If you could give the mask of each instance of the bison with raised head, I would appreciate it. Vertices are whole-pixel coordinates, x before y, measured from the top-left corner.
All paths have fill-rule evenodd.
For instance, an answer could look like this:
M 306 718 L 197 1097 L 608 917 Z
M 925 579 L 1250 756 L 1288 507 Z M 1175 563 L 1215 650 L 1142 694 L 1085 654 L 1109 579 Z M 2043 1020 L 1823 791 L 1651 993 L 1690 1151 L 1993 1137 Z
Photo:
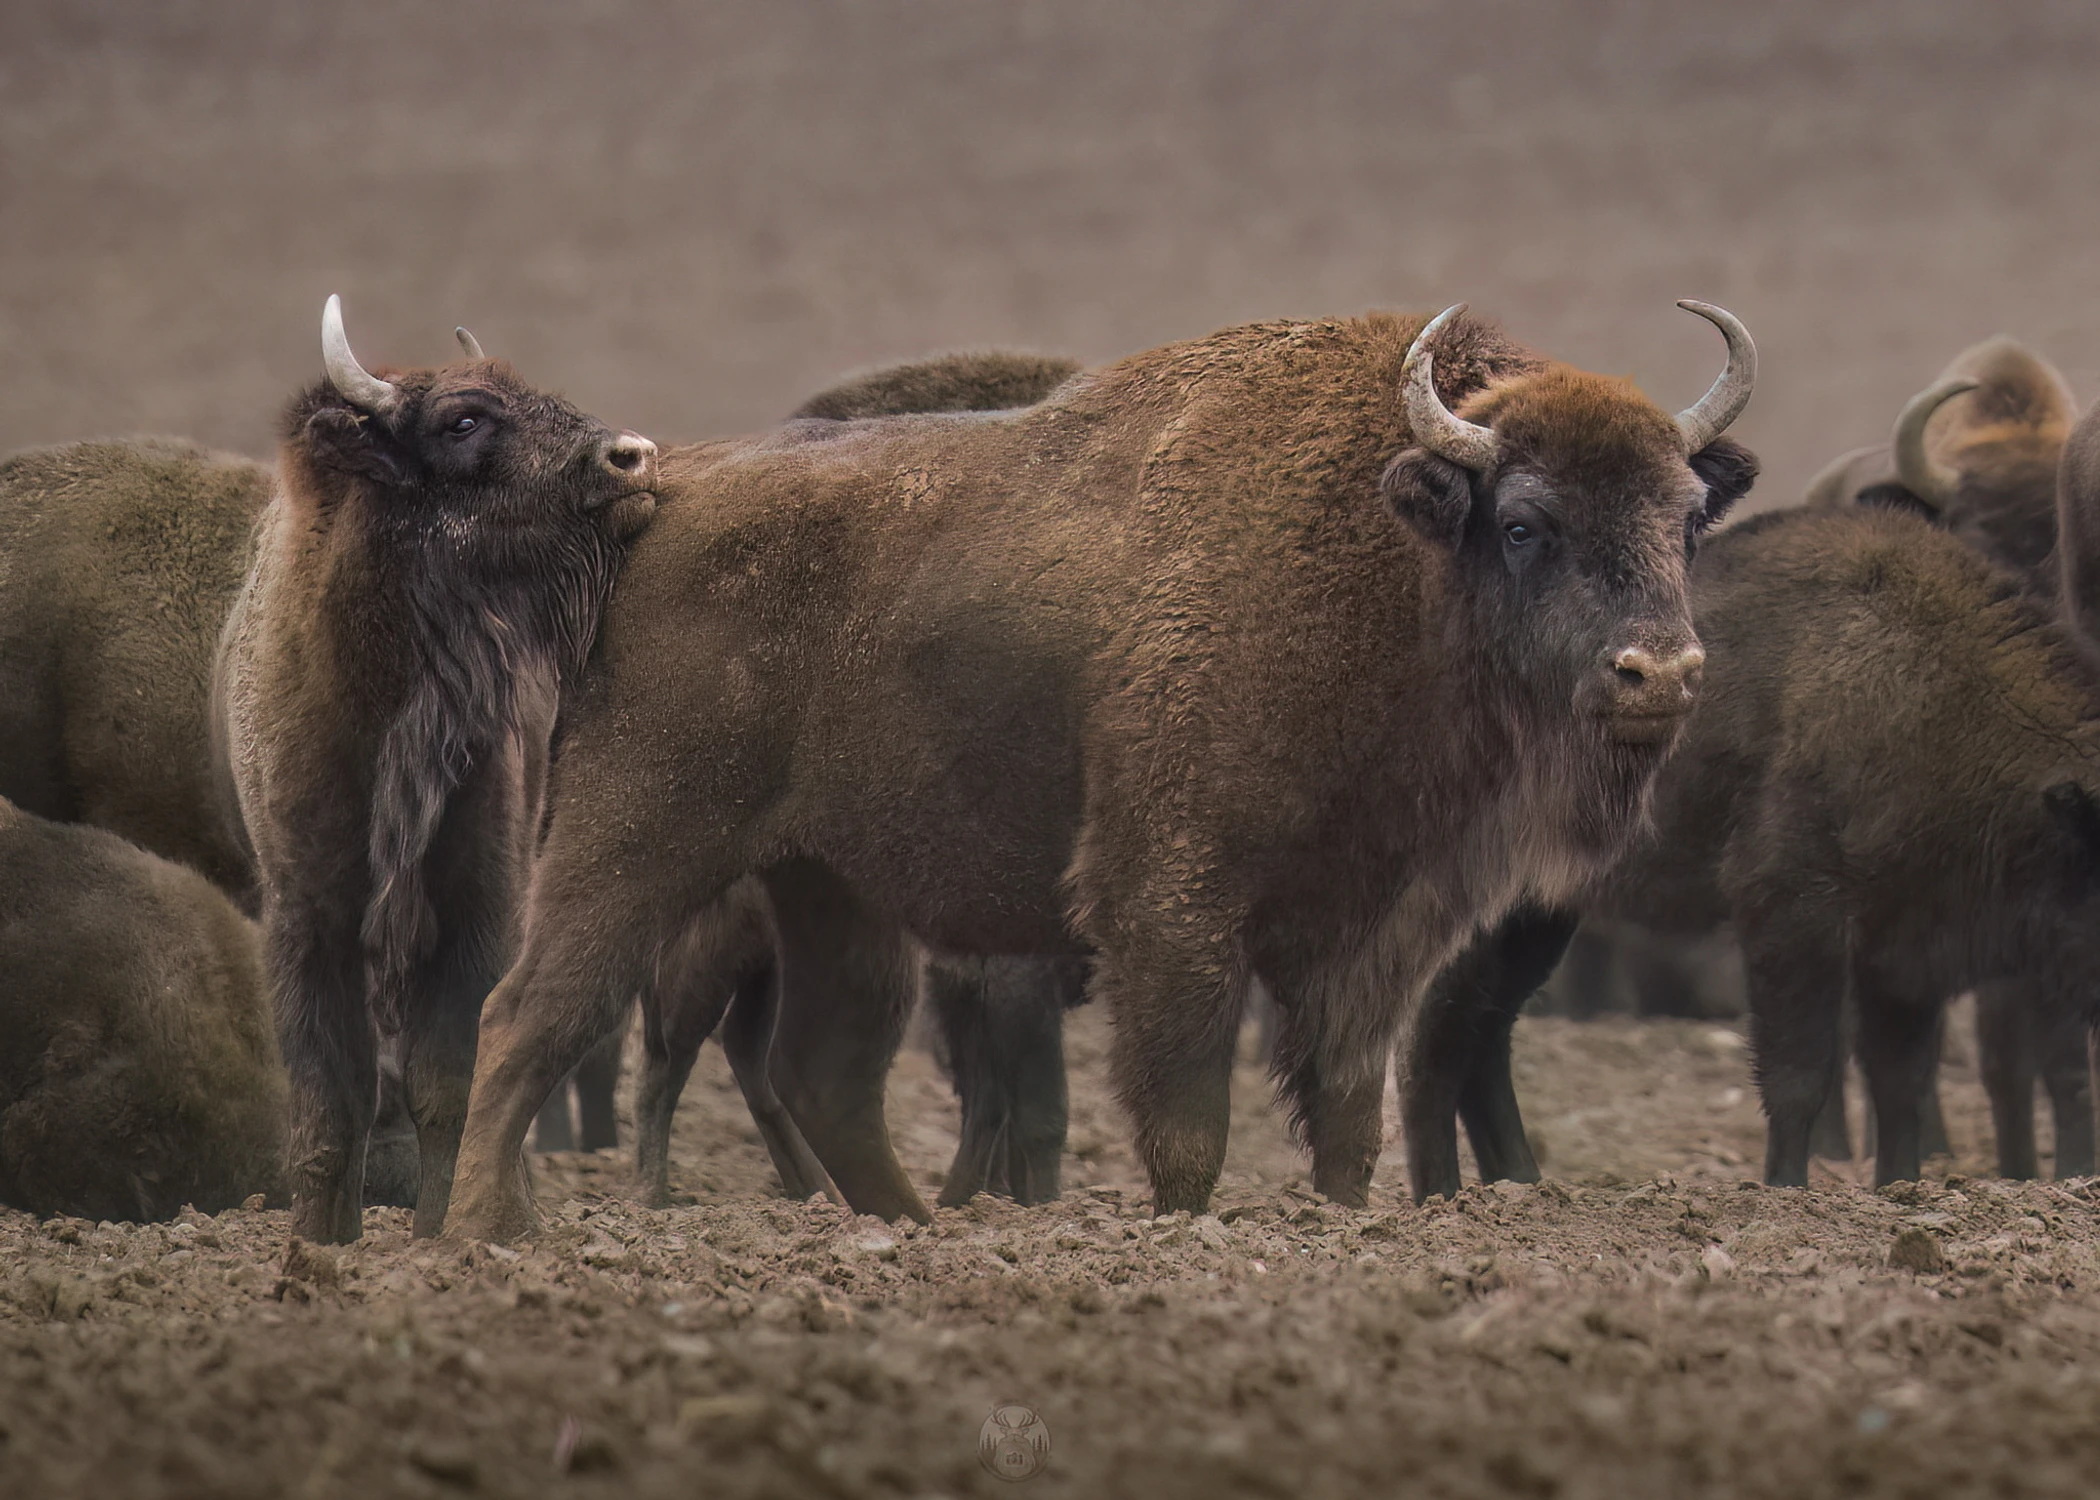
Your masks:
M 266 965 L 291 1082 L 290 1171 L 295 1231 L 315 1240 L 349 1240 L 360 1233 L 358 1192 L 375 1093 L 375 1029 L 396 1036 L 422 1161 L 416 1225 L 427 1234 L 443 1220 L 483 996 L 508 962 L 557 698 L 586 655 L 626 544 L 653 509 L 654 447 L 525 384 L 503 361 L 472 357 L 463 364 L 384 377 L 357 364 L 332 297 L 322 323 L 327 378 L 293 400 L 286 413 L 277 492 L 260 523 L 254 563 L 227 623 L 215 686 L 228 760 L 257 864 Z
M 1674 418 L 1623 383 L 1549 362 L 1462 315 L 1253 325 L 1144 354 L 1066 382 L 1049 400 L 1013 413 L 819 425 L 684 450 L 665 463 L 665 511 L 635 545 L 564 729 L 519 960 L 488 1002 L 450 1229 L 487 1237 L 527 1231 L 534 1217 L 517 1150 L 537 1106 L 634 992 L 668 939 L 745 876 L 817 864 L 936 948 L 979 953 L 1094 953 L 1091 983 L 1117 1020 L 1114 1073 L 1161 1211 L 1205 1206 L 1224 1155 L 1232 1048 L 1249 975 L 1259 973 L 1284 1008 L 1276 1070 L 1327 1194 L 1360 1204 L 1378 1151 L 1385 1058 L 1410 1001 L 1468 934 L 1526 899 L 1563 899 L 1618 859 L 1695 695 L 1702 655 L 1690 623 L 1685 574 L 1699 533 L 1748 486 L 1755 462 L 1721 433 L 1750 394 L 1753 351 L 1732 316 L 1694 305 L 1729 335 L 1729 369 L 1700 403 Z

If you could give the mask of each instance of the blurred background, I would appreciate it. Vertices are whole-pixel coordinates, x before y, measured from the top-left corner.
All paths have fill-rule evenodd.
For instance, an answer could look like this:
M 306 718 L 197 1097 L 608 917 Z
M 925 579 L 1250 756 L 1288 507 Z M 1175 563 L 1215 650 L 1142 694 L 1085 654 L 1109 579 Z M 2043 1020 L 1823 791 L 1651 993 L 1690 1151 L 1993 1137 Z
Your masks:
M 442 362 L 461 321 L 533 379 L 665 442 L 767 424 L 842 370 L 953 347 L 1020 346 L 1098 360 L 1247 319 L 1473 303 L 1534 347 L 1593 369 L 1633 374 L 1663 404 L 1687 405 L 1721 366 L 1720 340 L 1671 302 L 1688 294 L 1731 306 L 1759 338 L 1765 376 L 1740 432 L 1768 461 L 1761 502 L 1784 502 L 1836 450 L 1884 438 L 1897 407 L 1963 345 L 1998 331 L 2029 341 L 2062 365 L 2083 401 L 2100 389 L 2100 5 L 2029 0 L 1588 0 L 1300 0 L 1287 4 L 1104 0 L 492 0 L 366 0 L 332 5 L 237 0 L 0 0 L 0 450 L 100 435 L 167 431 L 264 456 L 283 399 L 318 372 L 318 314 L 328 291 L 344 294 L 354 346 L 368 364 Z

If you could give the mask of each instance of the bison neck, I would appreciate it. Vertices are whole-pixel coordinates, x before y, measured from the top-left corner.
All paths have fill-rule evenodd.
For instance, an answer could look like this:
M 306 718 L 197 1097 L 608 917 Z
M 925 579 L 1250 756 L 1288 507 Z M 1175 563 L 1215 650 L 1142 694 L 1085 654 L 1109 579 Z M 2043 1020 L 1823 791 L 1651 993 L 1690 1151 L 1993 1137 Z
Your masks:
M 488 538 L 431 529 L 383 537 L 373 549 L 380 576 L 392 578 L 389 602 L 398 612 L 388 635 L 370 637 L 390 659 L 367 662 L 383 703 L 372 767 L 367 850 L 371 887 L 363 925 L 370 1002 L 383 1031 L 398 1028 L 410 972 L 432 952 L 439 936 L 425 870 L 461 789 L 473 780 L 499 779 L 476 804 L 512 826 L 488 827 L 486 815 L 460 836 L 499 844 L 519 856 L 536 806 L 563 682 L 573 679 L 587 653 L 618 565 L 617 550 L 590 537 Z

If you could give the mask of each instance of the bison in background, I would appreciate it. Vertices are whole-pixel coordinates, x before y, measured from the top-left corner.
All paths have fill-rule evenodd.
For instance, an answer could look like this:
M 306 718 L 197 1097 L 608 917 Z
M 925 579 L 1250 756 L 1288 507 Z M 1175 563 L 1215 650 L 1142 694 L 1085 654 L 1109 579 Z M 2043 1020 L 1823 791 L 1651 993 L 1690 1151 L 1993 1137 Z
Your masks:
M 951 353 L 875 369 L 843 380 L 809 398 L 792 415 L 792 419 L 854 420 L 916 414 L 1004 410 L 1035 405 L 1081 369 L 1079 362 L 1067 358 L 1005 351 Z
M 0 1049 L 0 1202 L 34 1212 L 116 1220 L 166 1220 L 187 1204 L 209 1213 L 236 1206 L 253 1193 L 281 1195 L 286 1088 L 263 991 L 256 930 L 218 889 L 194 871 L 154 856 L 103 830 L 49 823 L 0 800 Z
M 2036 600 L 2056 605 L 2059 573 L 2095 556 L 2096 536 L 2080 519 L 2100 513 L 2100 494 L 2081 503 L 2065 457 L 2067 494 L 2059 499 L 2057 469 L 2076 406 L 2061 375 L 2047 360 L 2009 339 L 1994 338 L 1964 351 L 1899 413 L 1890 442 L 1842 456 L 1811 482 L 1803 508 L 1836 513 L 1860 506 L 1903 509 L 1946 529 L 2013 573 Z M 1993 1112 L 2000 1171 L 2010 1177 L 2038 1176 L 2033 1109 L 2036 1076 L 2045 1083 L 2056 1125 L 2056 1171 L 2064 1177 L 2090 1173 L 2094 1163 L 2092 1102 L 2084 1020 L 2074 1008 L 2042 1003 L 2019 980 L 1996 978 L 1977 983 L 1979 1060 Z M 1484 1038 L 1507 1030 L 1526 996 L 1515 992 L 1487 996 L 1475 991 L 1462 1003 L 1472 1018 L 1451 1028 L 1457 1035 Z M 1815 1154 L 1848 1157 L 1841 1076 L 1818 1126 Z M 1454 1191 L 1458 1182 L 1454 1139 L 1447 1155 L 1416 1176 L 1417 1192 Z M 1486 1147 L 1487 1157 L 1519 1163 L 1514 1175 L 1536 1177 L 1519 1127 Z M 1927 1153 L 1948 1149 L 1935 1091 L 1927 1089 L 1921 1130 Z M 1592 975 L 1601 971 L 1596 951 L 1571 955 L 1563 975 L 1582 957 Z M 1647 946 L 1696 941 L 1684 935 L 1646 938 Z M 1492 1072 L 1495 1046 L 1484 1040 L 1481 1066 Z M 1639 922 L 1637 912 L 1614 924 L 1622 934 Z M 2063 609 L 2078 596 L 2066 586 Z
M 268 501 L 271 477 L 266 466 L 168 438 L 84 443 L 19 453 L 0 465 L 0 794 L 40 817 L 103 827 L 155 854 L 191 866 L 250 909 L 254 900 L 253 861 L 214 762 L 208 708 L 213 657 L 228 608 L 249 566 L 253 525 Z
M 214 688 L 227 758 L 258 867 L 265 963 L 291 1083 L 290 1176 L 295 1231 L 313 1240 L 354 1240 L 360 1232 L 359 1194 L 376 1090 L 377 1029 L 399 1041 L 407 1105 L 416 1126 L 421 1170 L 416 1229 L 428 1235 L 443 1221 L 483 995 L 508 962 L 558 698 L 588 650 L 625 546 L 653 510 L 654 447 L 525 384 L 503 361 L 484 359 L 384 378 L 356 363 L 332 297 L 322 320 L 326 378 L 289 404 L 276 493 L 259 524 L 254 561 L 226 625 Z
M 1461 317 L 1260 324 L 1151 352 L 1067 381 L 1050 399 L 1015 413 L 797 425 L 759 439 L 694 447 L 666 462 L 666 511 L 636 545 L 565 727 L 520 959 L 488 1003 L 450 1231 L 503 1238 L 535 1222 L 517 1151 L 535 1109 L 646 978 L 651 956 L 742 878 L 815 863 L 935 947 L 963 953 L 1094 954 L 1092 986 L 1116 1011 L 1115 1071 L 1161 1211 L 1205 1206 L 1224 1153 L 1231 1053 L 1249 973 L 1260 973 L 1282 1007 L 1277 1073 L 1313 1154 L 1316 1186 L 1361 1203 L 1377 1151 L 1385 1056 L 1410 1001 L 1470 931 L 1527 898 L 1564 899 L 1619 857 L 1693 697 L 1702 658 L 1689 624 L 1685 566 L 1699 533 L 1749 485 L 1755 462 L 1719 435 L 1750 395 L 1753 352 L 1734 318 L 1695 306 L 1728 334 L 1730 367 L 1705 399 L 1673 419 L 1623 383 L 1560 367 Z
M 1656 839 L 1613 880 L 1605 909 L 1689 931 L 1732 918 L 1744 947 L 1758 1074 L 1770 1127 L 1766 1173 L 1772 1183 L 1805 1183 L 1809 1127 L 1840 1062 L 1837 997 L 1849 987 L 1859 1009 L 1859 1049 L 1878 1121 L 1877 1183 L 1918 1176 L 1920 1097 L 1936 1063 L 1937 1022 L 1946 998 L 1991 976 L 2023 975 L 2045 1008 L 2089 1015 L 2084 993 L 2100 966 L 2100 748 L 2091 726 L 2100 678 L 2045 608 L 1963 544 L 1908 515 L 1862 511 L 1852 514 L 1770 513 L 1717 540 L 1695 581 L 1699 627 L 1712 655 L 1706 703 L 1656 790 Z

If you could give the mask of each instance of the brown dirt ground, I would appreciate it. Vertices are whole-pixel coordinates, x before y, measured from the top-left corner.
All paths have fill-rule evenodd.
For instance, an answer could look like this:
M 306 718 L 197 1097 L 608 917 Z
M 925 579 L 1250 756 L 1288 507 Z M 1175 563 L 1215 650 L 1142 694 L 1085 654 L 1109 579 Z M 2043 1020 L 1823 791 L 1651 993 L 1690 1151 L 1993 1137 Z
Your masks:
M 11 1495 L 990 1495 L 1009 1491 L 978 1464 L 977 1432 L 995 1405 L 1026 1403 L 1048 1424 L 1052 1455 L 1026 1491 L 1047 1496 L 1277 1494 L 1871 1496 L 2089 1494 L 2100 1444 L 2100 1196 L 2094 1186 L 1981 1181 L 1983 1103 L 1965 1047 L 1951 1048 L 1946 1091 L 1959 1154 L 1930 1183 L 1870 1193 L 1833 1171 L 1810 1191 L 1765 1190 L 1744 1179 L 1761 1141 L 1740 1032 L 1717 1023 L 1525 1020 L 1518 1071 L 1553 1177 L 1542 1187 L 1469 1187 L 1457 1202 L 1410 1208 L 1392 1154 L 1363 1212 L 1318 1203 L 1250 1061 L 1238 1079 L 1232 1153 L 1213 1218 L 1149 1220 L 1124 1132 L 1102 1085 L 1106 1022 L 1082 1011 L 1073 1023 L 1074 1120 L 1065 1199 L 1030 1211 L 983 1199 L 919 1229 L 780 1200 L 719 1052 L 707 1051 L 680 1110 L 674 1160 L 690 1205 L 652 1212 L 623 1199 L 624 1166 L 610 1155 L 543 1158 L 544 1234 L 523 1249 L 410 1241 L 404 1212 L 372 1210 L 363 1243 L 331 1254 L 289 1245 L 283 1214 L 253 1210 L 141 1228 L 0 1214 L 0 1490 Z M 955 1141 L 955 1108 L 928 1055 L 906 1051 L 890 1099 L 900 1155 L 929 1190 Z

